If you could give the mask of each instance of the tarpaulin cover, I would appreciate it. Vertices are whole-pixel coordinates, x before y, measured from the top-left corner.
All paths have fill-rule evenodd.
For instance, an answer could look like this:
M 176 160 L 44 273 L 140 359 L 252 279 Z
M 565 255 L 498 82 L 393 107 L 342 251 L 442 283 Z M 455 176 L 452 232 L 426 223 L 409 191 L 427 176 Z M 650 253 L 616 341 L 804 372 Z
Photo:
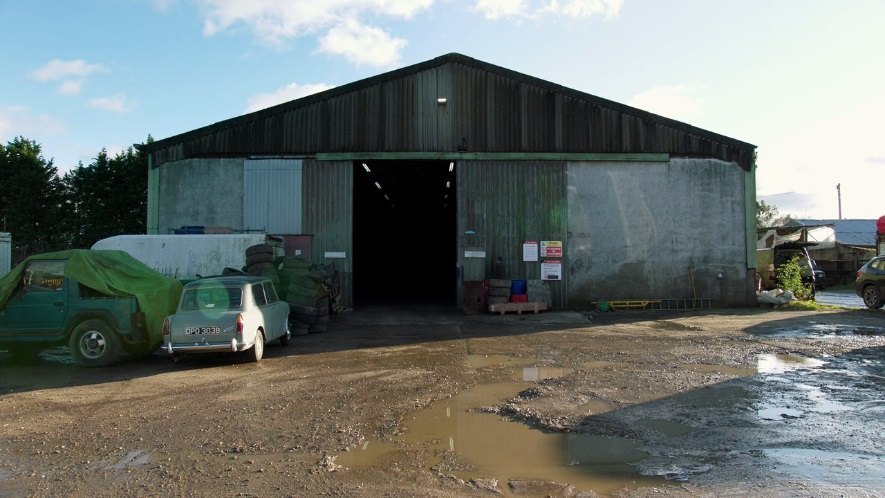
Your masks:
M 162 324 L 165 316 L 175 313 L 183 285 L 178 281 L 167 277 L 150 268 L 123 251 L 115 250 L 93 250 L 75 249 L 31 256 L 14 268 L 0 280 L 0 310 L 4 309 L 7 302 L 21 281 L 23 271 L 29 262 L 35 260 L 66 260 L 64 275 L 92 289 L 111 296 L 134 296 L 145 315 L 147 328 L 152 344 L 159 345 L 162 341 Z

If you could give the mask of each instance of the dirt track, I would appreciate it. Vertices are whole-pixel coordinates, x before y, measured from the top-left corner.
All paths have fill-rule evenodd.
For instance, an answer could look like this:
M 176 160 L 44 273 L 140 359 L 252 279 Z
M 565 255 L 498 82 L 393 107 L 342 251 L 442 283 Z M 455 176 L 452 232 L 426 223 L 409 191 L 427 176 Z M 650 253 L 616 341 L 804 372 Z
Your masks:
M 261 364 L 236 363 L 223 355 L 174 364 L 162 354 L 104 369 L 82 369 L 46 353 L 38 364 L 19 365 L 0 355 L 0 496 L 438 496 L 751 495 L 880 496 L 885 486 L 885 312 L 861 310 L 829 313 L 739 310 L 690 313 L 648 312 L 595 314 L 557 312 L 535 315 L 471 316 L 439 311 L 403 312 L 377 308 L 339 315 L 326 334 L 295 337 L 289 347 L 269 347 Z

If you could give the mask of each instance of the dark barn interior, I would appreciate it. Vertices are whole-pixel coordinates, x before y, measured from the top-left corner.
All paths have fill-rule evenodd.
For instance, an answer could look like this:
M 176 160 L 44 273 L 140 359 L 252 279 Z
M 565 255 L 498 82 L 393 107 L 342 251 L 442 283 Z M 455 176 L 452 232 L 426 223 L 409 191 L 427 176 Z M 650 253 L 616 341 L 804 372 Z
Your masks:
M 456 223 L 455 174 L 454 163 L 443 161 L 380 160 L 354 162 L 353 271 L 354 305 L 410 303 L 456 305 Z

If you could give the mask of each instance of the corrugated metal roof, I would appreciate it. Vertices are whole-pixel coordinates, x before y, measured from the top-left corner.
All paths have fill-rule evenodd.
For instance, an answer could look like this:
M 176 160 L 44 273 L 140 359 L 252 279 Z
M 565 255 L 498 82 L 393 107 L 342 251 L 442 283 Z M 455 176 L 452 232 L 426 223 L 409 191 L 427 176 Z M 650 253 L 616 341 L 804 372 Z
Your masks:
M 876 242 L 876 220 L 849 219 L 833 220 L 820 220 L 805 219 L 801 220 L 793 220 L 796 224 L 809 227 L 814 226 L 833 226 L 835 233 L 837 243 L 845 245 L 858 246 L 875 246 Z
M 201 128 L 145 145 L 142 149 L 151 154 L 154 168 L 171 161 L 204 156 L 217 157 L 259 155 L 311 155 L 320 152 L 398 152 L 419 151 L 438 152 L 464 150 L 463 143 L 472 152 L 589 152 L 610 153 L 643 152 L 720 158 L 750 169 L 756 146 L 690 125 L 461 55 L 453 53 Z M 448 97 L 446 105 L 437 104 L 437 97 Z

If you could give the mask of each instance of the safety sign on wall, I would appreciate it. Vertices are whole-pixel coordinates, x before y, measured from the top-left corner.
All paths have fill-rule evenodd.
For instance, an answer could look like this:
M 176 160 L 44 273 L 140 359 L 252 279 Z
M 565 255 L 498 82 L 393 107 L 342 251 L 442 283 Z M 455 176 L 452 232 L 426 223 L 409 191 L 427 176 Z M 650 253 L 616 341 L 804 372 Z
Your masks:
M 562 241 L 541 241 L 540 250 L 541 254 L 539 255 L 543 258 L 561 258 L 563 255 L 563 248 Z
M 523 262 L 535 262 L 539 261 L 539 246 L 537 241 L 526 241 L 523 245 Z
M 548 281 L 558 281 L 562 280 L 562 261 L 557 259 L 558 260 L 544 260 L 541 264 L 541 279 Z

